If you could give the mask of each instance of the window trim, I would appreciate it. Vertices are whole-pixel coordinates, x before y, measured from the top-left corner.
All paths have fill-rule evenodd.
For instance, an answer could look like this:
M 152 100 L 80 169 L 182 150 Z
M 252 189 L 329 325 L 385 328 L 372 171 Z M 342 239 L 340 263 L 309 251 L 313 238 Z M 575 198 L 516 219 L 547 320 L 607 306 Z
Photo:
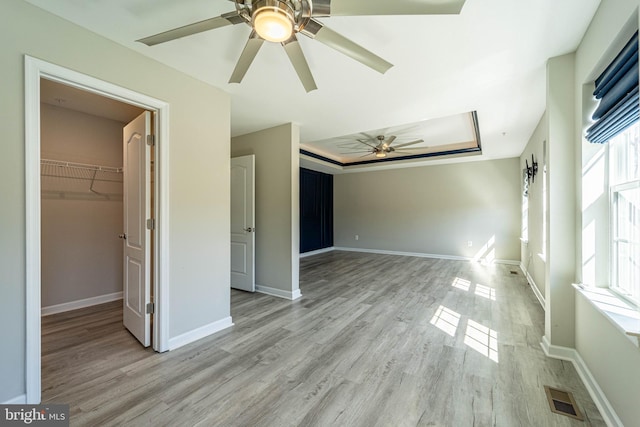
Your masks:
M 609 252 L 610 256 L 609 265 L 609 284 L 608 289 L 615 295 L 637 309 L 640 309 L 640 295 L 638 295 L 638 301 L 629 295 L 624 294 L 621 290 L 624 288 L 618 286 L 618 258 L 616 242 L 621 239 L 616 239 L 618 226 L 617 221 L 618 217 L 616 209 L 616 195 L 621 191 L 628 190 L 636 188 L 640 188 L 640 178 L 618 184 L 609 186 Z M 609 159 L 609 168 L 611 168 L 611 159 Z M 608 144 L 608 149 L 612 146 Z M 611 170 L 609 170 L 609 175 L 611 174 Z

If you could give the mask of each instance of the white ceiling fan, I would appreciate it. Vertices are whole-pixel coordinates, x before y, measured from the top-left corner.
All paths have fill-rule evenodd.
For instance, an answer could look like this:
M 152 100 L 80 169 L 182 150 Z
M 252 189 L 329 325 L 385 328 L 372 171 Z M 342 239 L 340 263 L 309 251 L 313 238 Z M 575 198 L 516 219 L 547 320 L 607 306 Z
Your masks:
M 244 23 L 250 26 L 253 30 L 230 78 L 230 83 L 240 83 L 265 40 L 271 42 L 282 44 L 299 78 L 307 92 L 318 89 L 297 38 L 298 33 L 320 42 L 381 73 L 385 73 L 393 65 L 375 54 L 327 27 L 315 18 L 336 16 L 459 14 L 466 0 L 231 0 L 234 4 L 236 10 L 219 16 L 183 26 L 137 40 L 142 43 L 151 46 L 217 28 Z

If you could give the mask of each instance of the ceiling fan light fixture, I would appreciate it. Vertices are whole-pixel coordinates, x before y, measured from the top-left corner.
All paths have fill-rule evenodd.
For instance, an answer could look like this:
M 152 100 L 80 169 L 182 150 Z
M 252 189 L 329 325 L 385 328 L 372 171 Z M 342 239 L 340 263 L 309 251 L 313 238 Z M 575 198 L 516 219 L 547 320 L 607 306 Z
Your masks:
M 285 2 L 274 0 L 266 0 L 258 3 L 252 16 L 253 26 L 258 35 L 265 40 L 272 42 L 283 42 L 291 38 L 294 28 L 294 21 L 293 14 L 290 7 Z
M 386 153 L 383 151 L 378 151 L 375 153 L 375 157 L 379 158 L 383 158 L 386 157 Z

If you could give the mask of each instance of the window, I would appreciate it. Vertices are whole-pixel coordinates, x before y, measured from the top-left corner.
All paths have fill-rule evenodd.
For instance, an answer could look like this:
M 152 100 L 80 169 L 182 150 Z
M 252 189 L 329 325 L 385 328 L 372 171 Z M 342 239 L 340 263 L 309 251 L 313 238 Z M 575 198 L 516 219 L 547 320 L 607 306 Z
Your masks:
M 613 291 L 640 306 L 640 172 L 639 168 L 640 152 L 640 125 L 637 121 L 633 126 L 629 128 L 609 141 L 609 179 L 611 207 L 611 279 L 610 286 Z
M 521 239 L 526 245 L 528 242 L 528 212 L 529 208 L 528 199 L 529 186 L 527 169 L 525 167 L 522 172 L 523 182 L 523 188 L 521 210 Z
M 546 260 L 547 230 L 548 225 L 547 222 L 547 144 L 546 140 L 543 141 L 542 172 L 542 222 L 543 220 L 542 229 L 542 240 L 541 251 L 540 255 L 543 260 Z

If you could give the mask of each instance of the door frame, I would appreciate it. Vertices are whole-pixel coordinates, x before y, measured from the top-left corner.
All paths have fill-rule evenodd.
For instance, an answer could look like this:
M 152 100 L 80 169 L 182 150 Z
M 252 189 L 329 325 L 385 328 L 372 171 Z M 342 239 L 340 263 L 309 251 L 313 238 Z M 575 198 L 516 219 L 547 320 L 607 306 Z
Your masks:
M 44 78 L 149 110 L 155 114 L 156 147 L 155 152 L 155 215 L 156 219 L 154 261 L 154 295 L 155 309 L 152 334 L 154 351 L 163 352 L 169 350 L 169 202 L 169 104 L 165 102 L 93 77 L 25 55 L 25 164 L 26 286 L 26 350 L 25 357 L 26 379 L 26 403 L 37 404 L 41 401 L 41 212 L 40 165 L 40 79 Z

